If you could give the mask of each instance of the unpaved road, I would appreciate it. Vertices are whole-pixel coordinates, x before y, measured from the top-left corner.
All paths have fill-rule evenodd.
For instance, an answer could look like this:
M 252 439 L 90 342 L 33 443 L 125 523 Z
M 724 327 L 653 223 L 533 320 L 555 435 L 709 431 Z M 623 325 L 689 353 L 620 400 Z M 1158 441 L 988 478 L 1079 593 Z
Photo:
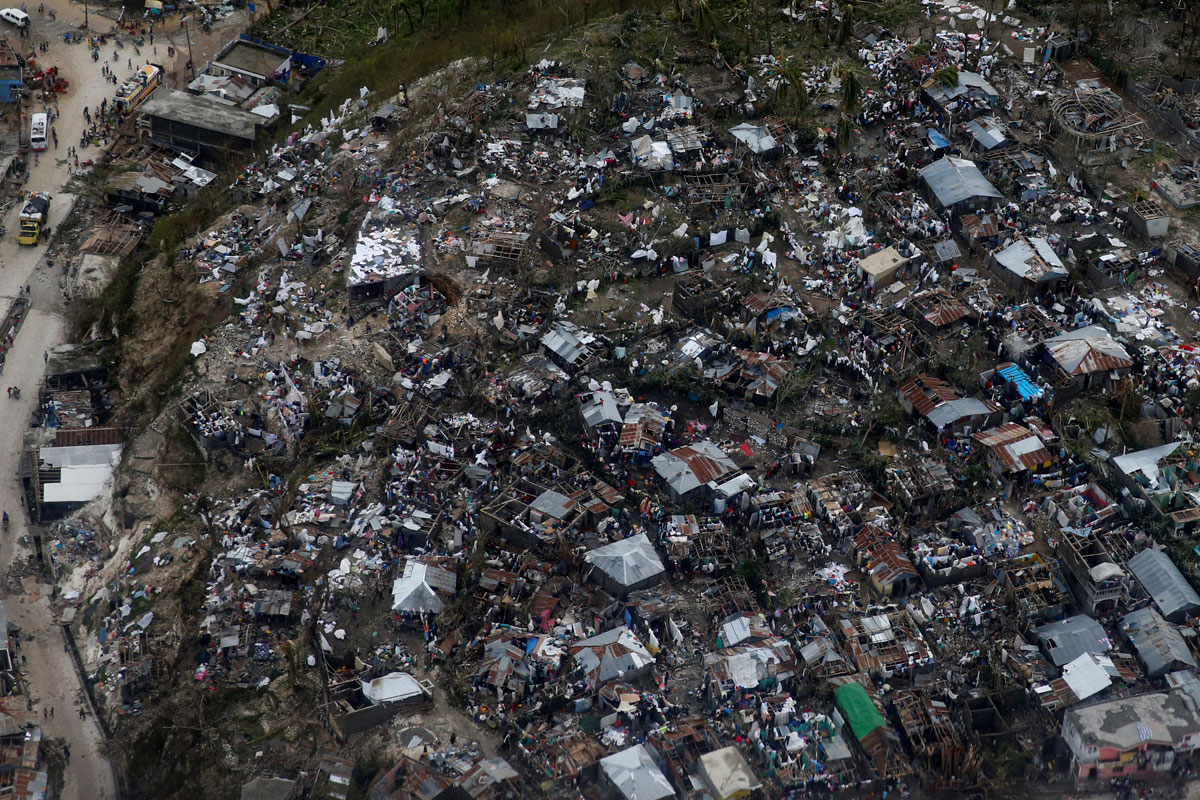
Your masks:
M 44 246 L 26 247 L 15 244 L 18 209 L 14 207 L 4 220 L 7 233 L 0 241 L 0 308 L 5 309 L 26 285 L 31 290 L 32 310 L 16 339 L 0 376 L 0 387 L 18 386 L 23 390 L 20 401 L 0 396 L 0 449 L 8 477 L 0 479 L 0 509 L 8 512 L 12 521 L 8 536 L 0 537 L 0 567 L 28 555 L 20 540 L 29 533 L 19 497 L 19 482 L 15 477 L 25 432 L 36 402 L 36 389 L 44 371 L 44 353 L 64 340 L 63 266 L 46 267 Z M 55 717 L 42 719 L 46 736 L 64 739 L 72 754 L 64 775 L 63 800 L 110 800 L 116 796 L 112 766 L 103 752 L 104 742 L 92 715 L 81 719 L 79 711 L 85 706 L 82 687 L 51 607 L 51 585 L 29 576 L 22 581 L 23 592 L 3 597 L 9 620 L 21 625 L 24 679 L 37 709 L 47 716 L 52 707 Z M 63 44 L 64 32 L 82 29 L 84 9 L 65 0 L 48 0 L 46 7 L 56 10 L 56 21 L 30 7 L 32 38 L 20 41 L 11 29 L 0 32 L 27 55 L 32 47 L 39 63 L 57 65 L 71 87 L 59 100 L 56 127 L 60 146 L 43 152 L 32 167 L 27 189 L 54 193 L 50 224 L 56 229 L 69 210 L 70 198 L 61 193 L 72 175 L 66 148 L 77 144 L 84 128 L 83 107 L 95 108 L 116 88 L 105 81 L 86 44 Z M 170 66 L 166 57 L 166 45 L 177 39 L 177 53 L 184 38 L 176 17 L 165 22 L 155 39 L 159 58 L 150 47 L 143 48 L 141 58 Z M 120 80 L 126 78 L 140 62 L 128 44 L 118 52 L 119 60 L 113 61 L 111 44 L 100 52 Z M 208 37 L 192 32 L 192 47 L 209 54 L 240 20 L 228 19 Z M 89 16 L 91 31 L 111 33 L 113 22 L 94 13 Z M 97 148 L 80 149 L 80 161 L 98 156 Z M 49 53 L 35 52 L 40 41 L 49 41 Z M 25 114 L 41 111 L 39 103 L 26 106 Z

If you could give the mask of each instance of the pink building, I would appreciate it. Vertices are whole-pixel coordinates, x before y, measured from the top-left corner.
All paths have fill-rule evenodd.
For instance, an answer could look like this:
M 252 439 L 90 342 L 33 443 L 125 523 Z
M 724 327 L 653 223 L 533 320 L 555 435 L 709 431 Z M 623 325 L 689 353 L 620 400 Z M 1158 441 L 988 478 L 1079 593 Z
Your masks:
M 1119 776 L 1143 776 L 1170 770 L 1177 756 L 1188 753 L 1200 746 L 1200 682 L 1193 678 L 1169 692 L 1157 692 L 1114 700 L 1067 711 L 1062 726 L 1062 736 L 1073 755 L 1072 764 L 1078 781 L 1103 780 Z

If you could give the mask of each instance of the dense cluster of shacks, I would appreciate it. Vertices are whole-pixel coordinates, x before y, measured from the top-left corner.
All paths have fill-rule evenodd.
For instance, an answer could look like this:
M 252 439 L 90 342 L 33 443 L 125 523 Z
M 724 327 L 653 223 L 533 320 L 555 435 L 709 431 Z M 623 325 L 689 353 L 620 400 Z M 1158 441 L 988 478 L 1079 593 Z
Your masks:
M 534 786 L 560 797 L 832 796 L 844 791 L 967 790 L 1000 779 L 1095 780 L 1189 773 L 1200 736 L 1200 605 L 1183 536 L 1200 525 L 1200 480 L 1187 399 L 1200 385 L 1200 357 L 1188 276 L 1200 275 L 1200 244 L 1167 233 L 1171 216 L 1155 198 L 1195 177 L 1182 165 L 1168 182 L 1128 190 L 1088 182 L 1097 164 L 1135 160 L 1153 135 L 1117 94 L 1093 81 L 1069 82 L 1056 62 L 1074 50 L 1065 36 L 1010 26 L 999 43 L 954 29 L 981 9 L 928 7 L 943 30 L 922 44 L 858 25 L 856 70 L 870 75 L 849 142 L 807 137 L 771 105 L 785 77 L 775 58 L 669 76 L 630 62 L 601 77 L 546 60 L 514 80 L 477 84 L 416 132 L 408 94 L 372 113 L 352 102 L 242 170 L 234 188 L 248 203 L 180 250 L 180 261 L 233 297 L 238 315 L 192 347 L 204 375 L 174 412 L 208 459 L 254 476 L 244 496 L 195 499 L 211 548 L 196 683 L 259 689 L 306 671 L 320 677 L 322 722 L 338 744 L 445 702 L 463 709 L 495 753 L 464 735 L 404 733 L 406 754 L 373 781 L 370 798 L 508 797 Z M 151 531 L 109 591 L 76 599 L 99 642 L 111 707 L 129 712 L 153 675 L 155 572 L 197 545 L 194 537 Z M 814 66 L 804 77 L 814 106 L 839 104 L 845 74 Z M 95 558 L 90 524 L 71 519 L 53 543 L 63 557 Z M 351 772 L 332 744 L 313 791 L 338 791 Z M 46 416 L 65 421 L 89 397 L 46 394 Z M 365 200 L 366 215 L 336 218 L 347 191 Z M 299 453 L 318 454 L 321 469 L 289 475 Z

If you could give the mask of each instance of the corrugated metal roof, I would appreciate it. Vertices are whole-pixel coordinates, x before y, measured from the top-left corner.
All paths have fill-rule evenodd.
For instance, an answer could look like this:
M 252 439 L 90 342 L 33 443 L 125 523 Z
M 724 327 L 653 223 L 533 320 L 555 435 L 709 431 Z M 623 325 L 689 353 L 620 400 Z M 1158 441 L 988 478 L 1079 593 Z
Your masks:
M 56 432 L 55 446 L 77 446 L 121 444 L 124 440 L 123 430 L 119 428 L 105 427 L 91 427 L 93 428 L 61 429 Z
M 993 254 L 993 259 L 1006 269 L 1021 277 L 1034 282 L 1043 282 L 1056 280 L 1067 277 L 1067 271 L 1047 240 L 1039 237 L 1033 237 L 1028 239 L 1019 239 Z
M 963 126 L 985 150 L 990 150 L 1002 144 L 1008 137 L 1007 127 L 996 117 L 981 117 L 968 122 Z
M 630 587 L 662 574 L 665 569 L 658 555 L 646 534 L 642 533 L 595 549 L 584 555 L 585 560 L 620 585 Z
M 966 306 L 956 298 L 943 290 L 935 290 L 911 297 L 911 302 L 925 320 L 935 327 L 941 327 L 952 324 L 966 316 L 968 312 Z M 947 260 L 952 257 L 957 257 L 957 255 L 942 259 Z
M 918 374 L 900 386 L 898 390 L 899 394 L 909 402 L 917 413 L 923 416 L 928 416 L 933 409 L 942 404 L 959 398 L 958 394 L 952 385 L 947 382 L 926 374 Z
M 559 520 L 566 518 L 571 512 L 578 509 L 579 505 L 575 500 L 554 490 L 546 490 L 529 505 L 530 509 L 538 511 Z
M 1051 461 L 1051 455 L 1035 432 L 1017 423 L 1007 423 L 1001 426 L 973 434 L 973 438 L 983 446 L 989 448 L 1001 462 L 1005 471 L 1012 471 L 1016 472 L 1039 467 Z
M 675 791 L 654 761 L 644 744 L 638 744 L 601 759 L 600 764 L 607 777 L 627 800 L 661 800 L 675 796 Z
M 616 397 L 612 391 L 599 390 L 587 395 L 583 395 L 580 400 L 581 404 L 581 412 L 588 427 L 593 429 L 605 424 L 620 425 L 622 420 Z
M 944 403 L 930 411 L 927 417 L 932 424 L 939 428 L 952 424 L 962 419 L 979 415 L 987 415 L 999 410 L 994 404 L 975 398 L 961 398 Z
M 999 199 L 1003 196 L 987 179 L 973 161 L 950 156 L 946 156 L 920 170 L 920 175 L 942 206 L 949 207 L 970 199 L 983 198 Z
M 1129 639 L 1137 651 L 1149 674 L 1153 677 L 1163 673 L 1178 663 L 1197 668 L 1197 663 L 1189 650 L 1181 632 L 1168 622 L 1152 608 L 1148 606 L 1129 613 L 1121 619 L 1121 630 Z
M 1062 666 L 1074 660 L 1085 653 L 1104 653 L 1111 649 L 1111 643 L 1103 627 L 1092 617 L 1085 615 L 1078 615 L 1040 626 L 1032 630 L 1032 634 L 1042 642 L 1051 661 L 1056 666 Z
M 706 439 L 689 446 L 681 447 L 655 457 L 652 462 L 658 474 L 679 494 L 684 494 L 708 483 L 719 480 L 737 470 L 737 465 L 716 445 Z
M 1104 337 L 1064 339 L 1060 336 L 1044 343 L 1051 357 L 1063 371 L 1070 375 L 1084 375 L 1123 369 L 1132 366 L 1132 361 L 1128 353 L 1121 344 L 1106 334 Z
M 1128 561 L 1128 567 L 1142 585 L 1162 614 L 1168 618 L 1200 608 L 1200 597 L 1167 554 L 1156 549 L 1146 549 L 1136 555 Z

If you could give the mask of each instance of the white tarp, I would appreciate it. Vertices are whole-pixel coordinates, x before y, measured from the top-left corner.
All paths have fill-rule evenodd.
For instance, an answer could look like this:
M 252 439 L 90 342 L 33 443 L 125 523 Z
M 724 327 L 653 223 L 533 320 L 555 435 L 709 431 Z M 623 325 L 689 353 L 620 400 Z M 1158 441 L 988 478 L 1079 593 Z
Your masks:
M 424 690 L 413 676 L 406 673 L 394 672 L 368 682 L 362 680 L 362 690 L 365 697 L 373 704 L 377 705 L 383 703 L 401 701 L 421 696 Z

